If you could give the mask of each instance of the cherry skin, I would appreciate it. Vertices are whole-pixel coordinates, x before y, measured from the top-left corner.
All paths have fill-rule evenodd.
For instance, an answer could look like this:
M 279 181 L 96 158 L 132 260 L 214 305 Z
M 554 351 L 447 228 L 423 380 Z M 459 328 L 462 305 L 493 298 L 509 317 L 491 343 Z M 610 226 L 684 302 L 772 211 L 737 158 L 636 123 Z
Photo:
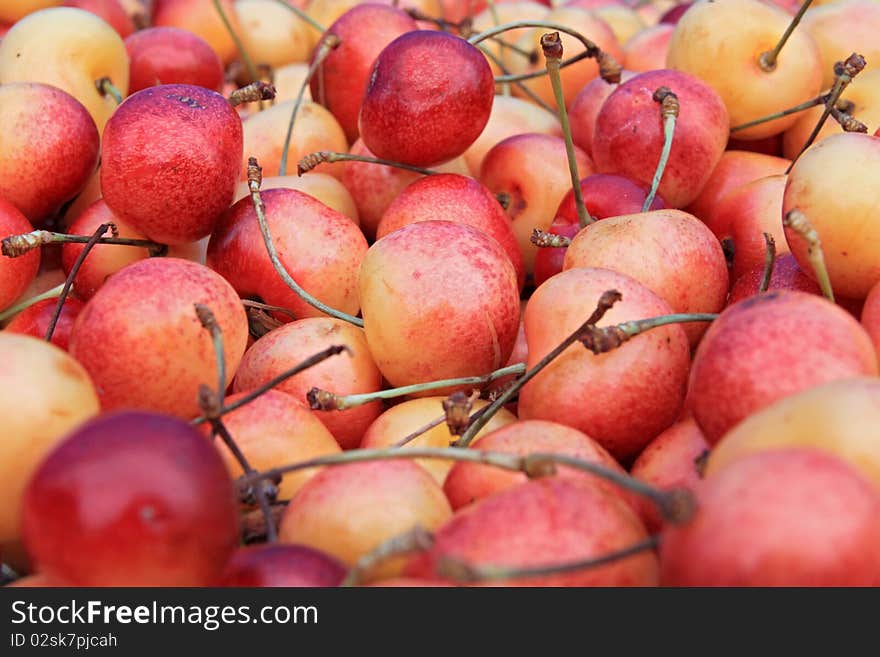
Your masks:
M 639 213 L 649 190 L 648 186 L 638 183 L 624 176 L 612 174 L 594 174 L 581 180 L 580 185 L 585 206 L 591 216 L 596 219 Z M 556 218 L 547 232 L 573 238 L 580 229 L 576 205 L 573 192 L 569 191 L 563 198 L 556 213 Z M 566 247 L 539 249 L 535 257 L 534 272 L 535 285 L 539 285 L 563 269 Z M 664 209 L 667 205 L 660 195 L 656 195 L 649 209 L 654 210 Z
M 678 96 L 680 108 L 668 161 L 659 190 L 671 208 L 683 208 L 696 199 L 725 150 L 729 133 L 728 113 L 719 95 L 708 85 L 697 77 L 679 71 L 659 70 L 639 74 L 617 87 L 605 101 L 596 119 L 592 145 L 592 155 L 599 172 L 623 174 L 645 184 L 651 184 L 664 142 L 664 129 L 660 114 L 660 104 L 653 99 L 654 92 L 661 87 L 668 87 Z
M 130 59 L 130 73 L 129 92 L 133 93 L 160 84 L 188 84 L 200 86 L 216 91 L 221 91 L 224 80 L 224 71 L 221 61 L 209 44 L 192 32 L 174 27 L 153 27 L 136 32 L 125 39 L 125 46 Z
M 0 311 L 12 305 L 21 296 L 36 277 L 40 266 L 41 254 L 38 248 L 16 258 L 0 256 Z M 21 212 L 13 205 L 0 196 L 0 236 L 6 236 L 26 233 L 32 230 L 32 226 Z
M 56 307 L 58 299 L 47 299 L 30 306 L 15 316 L 9 323 L 4 330 L 14 333 L 19 333 L 39 338 L 44 339 Z M 67 351 L 74 322 L 84 306 L 83 302 L 73 297 L 67 297 L 53 332 L 51 343 Z
M 331 34 L 337 36 L 341 43 L 324 58 L 319 74 L 312 76 L 310 83 L 311 96 L 334 114 L 342 127 L 349 142 L 354 142 L 359 135 L 358 118 L 365 91 L 375 59 L 390 42 L 402 34 L 417 29 L 416 22 L 401 10 L 390 6 L 370 3 L 356 5 L 341 15 L 325 32 L 322 42 Z M 313 54 L 319 51 L 320 41 Z
M 216 586 L 225 563 L 238 542 L 237 505 L 226 467 L 213 446 L 186 422 L 157 414 L 130 411 L 104 415 L 80 426 L 49 454 L 33 476 L 25 492 L 23 507 L 23 540 L 29 555 L 40 570 L 82 586 Z
M 880 580 L 880 553 L 876 548 L 880 540 L 880 493 L 843 460 L 814 449 L 789 448 L 761 452 L 732 463 L 708 478 L 697 489 L 697 513 L 689 523 L 670 527 L 663 533 L 660 547 L 661 583 L 672 586 L 873 586 Z
M 198 240 L 210 234 L 223 211 L 232 203 L 240 171 L 243 146 L 241 119 L 224 97 L 203 87 L 179 84 L 150 87 L 132 95 L 120 106 L 107 123 L 102 140 L 101 186 L 106 203 L 118 216 L 150 239 L 167 244 L 177 244 Z
M 490 67 L 482 53 L 463 39 L 444 32 L 418 30 L 404 34 L 390 43 L 377 57 L 365 93 L 359 117 L 360 132 L 366 146 L 379 157 L 416 166 L 432 166 L 460 156 L 478 137 L 488 121 L 494 97 L 494 81 Z
M 347 573 L 346 567 L 336 559 L 318 550 L 299 545 L 266 544 L 239 548 L 228 562 L 222 576 L 219 586 L 234 587 L 335 587 L 341 584 Z

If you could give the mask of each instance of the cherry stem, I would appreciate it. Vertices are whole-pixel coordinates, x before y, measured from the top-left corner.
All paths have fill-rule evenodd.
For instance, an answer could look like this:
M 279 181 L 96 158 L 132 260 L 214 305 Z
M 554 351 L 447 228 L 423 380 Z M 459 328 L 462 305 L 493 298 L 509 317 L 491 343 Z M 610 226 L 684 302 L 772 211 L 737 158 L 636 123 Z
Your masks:
M 766 292 L 769 288 L 775 263 L 776 249 L 775 240 L 768 232 L 763 233 L 766 245 L 764 267 L 759 287 L 759 293 Z
M 822 129 L 826 121 L 831 114 L 841 95 L 852 80 L 866 65 L 865 58 L 857 53 L 852 53 L 846 60 L 835 64 L 835 82 L 827 97 L 823 111 L 816 125 L 797 155 L 789 165 L 785 173 L 789 173 L 800 155 L 810 147 Z
M 666 86 L 657 88 L 652 96 L 654 101 L 660 103 L 661 111 L 661 117 L 663 124 L 664 140 L 659 159 L 652 181 L 651 187 L 642 207 L 642 212 L 647 212 L 653 203 L 667 165 L 672 146 L 677 119 L 680 111 L 680 103 L 677 95 Z
M 259 76 L 255 67 L 243 43 L 233 27 L 226 13 L 219 0 L 212 0 L 213 5 L 238 51 L 252 82 L 258 80 Z
M 262 309 L 250 307 L 245 307 L 245 311 L 247 316 L 249 334 L 256 340 L 260 338 L 283 325 L 283 323 L 277 320 Z
M 45 342 L 51 342 L 57 324 L 63 309 L 64 304 L 79 270 L 84 262 L 89 253 L 96 244 L 103 234 L 109 230 L 115 235 L 116 233 L 116 226 L 112 223 L 107 222 L 100 225 L 85 245 L 75 261 L 66 279 L 59 296 L 45 335 Z
M 287 167 L 289 151 L 292 138 L 295 121 L 306 91 L 313 76 L 333 49 L 339 46 L 341 41 L 335 34 L 327 34 L 322 40 L 315 52 L 313 60 L 301 85 L 296 99 L 293 106 L 282 151 L 279 168 L 279 175 L 284 177 L 287 173 Z
M 578 39 L 585 47 L 586 51 L 560 63 L 560 69 L 586 58 L 594 58 L 598 60 L 600 76 L 607 82 L 615 84 L 620 82 L 622 67 L 609 53 L 603 51 L 592 41 L 583 35 L 569 27 L 558 23 L 546 21 L 530 21 L 526 20 L 507 23 L 493 27 L 485 31 L 470 37 L 467 41 L 473 45 L 510 30 L 524 28 L 541 28 L 565 33 Z M 512 82 L 536 78 L 548 74 L 546 70 L 512 76 L 508 75 L 495 77 L 496 83 Z
M 815 106 L 823 104 L 827 102 L 829 94 L 822 94 L 814 98 L 792 107 L 730 128 L 731 133 L 740 131 L 796 113 L 809 109 Z
M 242 542 L 247 545 L 249 544 L 265 542 L 267 539 L 269 523 L 262 508 L 254 510 L 246 511 L 241 515 L 240 521 Z M 282 500 L 272 503 L 270 507 L 272 523 L 277 527 L 285 510 L 288 505 L 288 501 Z
M 824 258 L 821 242 L 818 234 L 807 217 L 801 210 L 794 208 L 787 213 L 783 220 L 783 226 L 792 230 L 806 242 L 807 248 L 807 255 L 818 283 L 824 296 L 833 303 L 835 298 Z
M 297 16 L 320 34 L 326 33 L 326 28 L 319 23 L 305 12 L 300 9 L 286 0 L 274 0 L 279 4 L 289 10 Z
M 322 456 L 256 473 L 245 475 L 238 480 L 239 487 L 247 487 L 259 479 L 273 479 L 292 472 L 315 467 L 330 466 L 378 460 L 421 458 L 460 461 L 492 466 L 511 471 L 524 473 L 530 479 L 556 474 L 555 464 L 565 465 L 607 480 L 627 490 L 652 500 L 667 521 L 676 524 L 688 521 L 697 507 L 691 492 L 686 488 L 659 489 L 628 474 L 610 469 L 600 464 L 557 453 L 537 453 L 520 455 L 451 446 L 442 448 L 432 447 L 357 449 L 335 454 Z
M 364 326 L 363 320 L 359 318 L 332 308 L 320 301 L 301 287 L 289 273 L 279 257 L 271 236 L 264 204 L 261 197 L 260 190 L 262 179 L 262 170 L 255 157 L 249 157 L 247 171 L 248 184 L 263 240 L 273 267 L 285 284 L 304 301 L 318 310 L 330 316 L 350 323 L 360 327 Z
M 567 248 L 571 243 L 571 238 L 562 235 L 558 235 L 535 228 L 530 238 L 530 242 L 539 248 Z
M 215 354 L 215 358 L 218 375 L 218 384 L 215 392 L 206 385 L 201 384 L 198 393 L 198 404 L 212 426 L 212 438 L 219 436 L 238 462 L 245 473 L 250 474 L 255 472 L 245 455 L 237 444 L 220 417 L 223 406 L 226 386 L 226 362 L 222 332 L 214 314 L 208 306 L 201 304 L 194 304 L 195 312 L 201 324 L 210 334 Z M 272 543 L 277 537 L 277 530 L 272 513 L 267 485 L 272 486 L 268 481 L 260 480 L 254 484 L 254 492 L 266 520 L 267 540 Z M 278 493 L 274 486 L 271 492 L 273 498 Z
M 630 546 L 598 557 L 569 562 L 522 568 L 487 565 L 473 565 L 454 557 L 448 556 L 442 557 L 438 563 L 438 575 L 445 579 L 460 583 L 473 583 L 482 581 L 503 580 L 547 576 L 569 573 L 603 566 L 645 552 L 654 550 L 659 544 L 659 537 L 653 536 Z
M 60 243 L 77 243 L 88 244 L 94 236 L 75 235 L 42 230 L 36 230 L 29 233 L 9 236 L 3 239 L 0 248 L 2 255 L 12 258 L 19 257 L 34 249 L 47 244 Z M 145 248 L 149 250 L 151 256 L 163 256 L 167 254 L 168 246 L 148 240 L 113 237 L 100 237 L 95 243 Z
M 458 30 L 468 26 L 470 21 L 466 20 L 462 22 L 453 22 L 445 19 L 427 15 L 419 9 L 415 7 L 406 7 L 402 11 L 415 21 L 431 23 L 443 31 Z
M 349 347 L 345 345 L 332 345 L 306 359 L 294 366 L 274 377 L 262 385 L 249 392 L 234 402 L 220 409 L 218 417 L 242 407 L 253 401 L 266 392 L 288 379 L 331 357 L 344 351 L 352 355 Z M 192 420 L 191 424 L 200 424 L 210 419 L 205 414 Z
M 64 288 L 63 283 L 42 293 L 29 298 L 7 309 L 0 313 L 0 323 L 4 322 L 30 307 L 44 300 L 56 298 L 61 294 Z
M 374 157 L 354 154 L 328 151 L 318 151 L 305 156 L 298 162 L 298 176 L 301 176 L 323 163 L 334 163 L 344 161 L 355 161 L 382 165 L 415 172 L 425 175 L 433 175 L 438 173 L 437 171 Z
M 558 31 L 542 35 L 540 42 L 546 62 L 546 68 L 551 84 L 556 102 L 558 114 L 564 139 L 571 181 L 580 227 L 584 227 L 596 221 L 589 213 L 584 202 L 580 183 L 580 179 L 563 91 L 560 73 L 560 64 L 563 54 L 563 45 Z
M 710 322 L 716 320 L 719 314 L 709 313 L 678 313 L 637 320 L 633 320 L 614 325 L 599 328 L 594 325 L 587 326 L 577 338 L 587 349 L 597 355 L 616 349 L 629 340 L 643 332 L 656 328 L 672 324 L 692 322 Z
M 248 299 L 242 299 L 240 303 L 247 308 L 253 308 L 271 312 L 275 312 L 283 314 L 293 319 L 296 319 L 295 314 L 290 310 L 286 308 L 255 301 Z
M 209 333 L 211 337 L 214 350 L 217 369 L 218 382 L 216 396 L 216 408 L 223 408 L 225 391 L 227 386 L 226 379 L 226 370 L 225 355 L 221 330 L 215 316 L 208 306 L 196 303 L 194 306 L 196 314 L 201 324 Z
M 758 62 L 760 67 L 766 72 L 771 72 L 775 70 L 779 54 L 796 27 L 797 27 L 805 13 L 812 3 L 813 0 L 805 0 L 791 20 L 787 28 L 774 48 L 770 51 L 763 52 L 759 57 Z
M 497 26 L 501 24 L 500 17 L 494 0 L 487 0 L 487 6 L 491 14 L 493 25 Z M 504 74 L 509 74 L 506 70 L 506 63 L 507 61 L 506 52 L 503 48 L 499 50 L 500 60 L 498 64 Z M 510 95 L 510 82 L 503 82 L 501 85 L 502 94 L 506 96 Z M 494 41 L 500 40 L 501 37 L 495 36 L 490 38 Z M 517 83 L 524 87 L 522 83 Z
M 109 77 L 103 77 L 95 81 L 95 86 L 100 94 L 105 97 L 109 95 L 114 99 L 117 105 L 121 104 L 123 101 L 122 95 L 119 89 L 114 85 Z
M 246 85 L 231 92 L 227 100 L 234 107 L 247 103 L 273 100 L 276 96 L 277 91 L 274 85 L 261 80 L 257 80 Z
M 521 81 L 513 81 L 512 83 L 534 102 L 541 107 L 552 113 L 554 110 L 545 102 L 531 89 Z M 498 66 L 502 73 L 506 74 L 509 72 L 498 57 L 488 49 L 481 45 L 477 47 L 491 60 Z
M 468 447 L 473 439 L 501 407 L 509 401 L 520 389 L 571 345 L 578 340 L 579 336 L 590 326 L 598 322 L 611 307 L 622 298 L 621 293 L 615 290 L 610 290 L 603 293 L 598 300 L 596 309 L 586 321 L 545 356 L 532 368 L 528 370 L 490 404 L 482 409 L 480 415 L 472 421 L 468 428 L 455 445 L 461 447 Z
M 354 394 L 342 396 L 317 388 L 312 388 L 306 395 L 312 410 L 333 411 L 341 411 L 360 406 L 377 400 L 388 399 L 454 386 L 484 386 L 500 378 L 510 375 L 522 375 L 526 369 L 524 363 L 519 363 L 496 370 L 484 376 L 476 376 L 439 380 L 368 393 Z
M 408 554 L 427 551 L 433 547 L 435 536 L 418 524 L 413 529 L 393 537 L 383 542 L 373 550 L 361 556 L 350 570 L 341 584 L 342 587 L 350 587 L 360 585 L 369 574 L 379 565 L 391 559 Z
M 405 446 L 420 436 L 434 428 L 446 422 L 447 417 L 445 411 L 444 414 L 440 416 L 420 427 L 395 443 L 394 443 L 393 447 L 400 448 Z
M 851 113 L 852 109 L 845 111 L 839 107 L 840 103 L 830 109 L 830 115 L 840 126 L 844 132 L 868 133 L 867 126 L 855 118 Z M 847 104 L 852 105 L 848 101 Z

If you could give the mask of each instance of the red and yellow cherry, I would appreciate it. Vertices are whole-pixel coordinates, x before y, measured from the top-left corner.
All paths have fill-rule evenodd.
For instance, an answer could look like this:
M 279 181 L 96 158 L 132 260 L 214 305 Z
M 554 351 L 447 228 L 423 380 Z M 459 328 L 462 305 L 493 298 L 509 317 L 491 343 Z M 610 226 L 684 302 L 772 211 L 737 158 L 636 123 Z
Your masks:
M 370 350 L 382 374 L 394 387 L 434 380 L 486 374 L 506 364 L 514 345 L 520 318 L 519 295 L 515 271 L 507 254 L 495 240 L 476 228 L 462 224 L 444 221 L 424 221 L 406 226 L 383 237 L 372 246 L 363 261 L 359 281 L 360 299 L 366 335 Z
M 162 243 L 177 244 L 198 240 L 210 234 L 220 216 L 231 204 L 239 174 L 242 149 L 242 122 L 227 100 L 215 92 L 195 85 L 174 84 L 147 88 L 131 96 L 113 115 L 103 133 L 101 155 L 101 183 L 104 200 L 116 215 L 149 238 Z
M 351 351 L 330 358 L 280 383 L 276 389 L 289 394 L 300 403 L 307 404 L 306 394 L 315 387 L 341 396 L 376 392 L 382 388 L 382 377 L 371 356 L 363 330 L 347 322 L 329 317 L 316 317 L 293 321 L 269 332 L 247 350 L 238 369 L 234 383 L 235 392 L 246 392 L 257 388 L 306 359 L 334 345 L 345 345 Z M 324 424 L 342 448 L 350 449 L 358 446 L 366 429 L 381 413 L 381 403 L 376 401 L 340 411 L 314 411 L 314 416 Z
M 347 573 L 346 567 L 336 559 L 325 553 L 305 546 L 297 545 L 264 544 L 238 548 L 226 564 L 219 583 L 222 587 L 335 587 L 341 584 Z
M 34 250 L 14 258 L 0 255 L 0 310 L 5 309 L 13 304 L 28 288 L 35 279 L 39 270 L 41 258 L 40 250 Z M 29 233 L 33 229 L 26 217 L 11 203 L 0 196 L 0 235 L 7 236 Z
M 636 456 L 647 443 L 676 420 L 682 408 L 690 362 L 688 339 L 681 325 L 674 324 L 653 329 L 633 338 L 618 348 L 597 356 L 578 343 L 573 344 L 524 386 L 520 392 L 518 411 L 520 419 L 547 419 L 576 428 L 595 439 L 617 459 L 623 461 Z M 672 313 L 668 304 L 633 278 L 607 269 L 573 268 L 549 279 L 535 291 L 528 303 L 525 314 L 525 330 L 528 343 L 528 366 L 532 367 L 589 318 L 602 294 L 610 289 L 619 291 L 623 298 L 608 311 L 598 325 L 603 326 Z
M 212 310 L 222 331 L 228 385 L 231 381 L 245 348 L 248 332 L 245 312 L 232 286 L 209 268 L 190 261 L 173 258 L 150 258 L 129 265 L 110 277 L 86 305 L 74 324 L 69 351 L 86 369 L 94 382 L 104 410 L 134 408 L 161 412 L 187 419 L 199 416 L 198 393 L 200 384 L 217 387 L 217 367 L 211 338 L 196 316 L 194 304 L 204 304 Z
M 16 540 L 21 536 L 21 498 L 28 480 L 53 447 L 69 432 L 100 411 L 94 386 L 82 366 L 61 349 L 47 343 L 42 336 L 36 338 L 5 330 L 0 333 L 0 358 L 4 364 L 0 374 L 0 410 L 4 418 L 3 439 L 0 443 L 0 474 L 3 478 L 7 502 L 0 511 L 0 544 Z
M 27 82 L 17 82 L 0 85 L 0 196 L 13 203 L 34 224 L 54 217 L 63 205 L 82 191 L 97 165 L 99 148 L 99 135 L 93 119 L 84 106 L 73 96 L 53 86 Z
M 660 549 L 661 583 L 669 586 L 874 586 L 880 579 L 880 553 L 875 549 L 880 537 L 880 493 L 850 466 L 837 458 L 814 449 L 791 448 L 765 452 L 742 459 L 709 476 L 697 489 L 697 510 L 694 519 L 682 525 L 669 527 L 663 532 Z
M 262 193 L 267 223 L 281 262 L 296 282 L 318 300 L 339 311 L 353 315 L 358 312 L 359 302 L 357 289 L 359 268 L 368 248 L 365 237 L 351 220 L 308 195 L 294 189 L 269 189 Z M 222 216 L 209 242 L 207 256 L 208 265 L 229 281 L 242 297 L 257 296 L 266 303 L 290 309 L 297 317 L 323 316 L 322 312 L 309 305 L 287 286 L 275 270 L 268 255 L 251 197 L 244 197 Z
M 510 221 L 496 197 L 481 183 L 469 177 L 456 174 L 439 174 L 424 177 L 412 183 L 401 192 L 384 213 L 377 228 L 376 237 L 380 239 L 391 232 L 406 225 L 429 220 L 461 222 L 479 229 L 495 239 L 505 250 L 516 272 L 519 288 L 523 286 L 525 279 L 525 266 L 518 242 Z
M 364 95 L 359 117 L 360 134 L 366 146 L 380 158 L 418 166 L 432 166 L 462 155 L 480 134 L 488 121 L 494 96 L 494 81 L 491 70 L 482 53 L 463 39 L 444 32 L 418 30 L 403 34 L 386 46 L 376 58 Z
M 125 46 L 130 59 L 130 76 L 129 89 L 132 94 L 145 88 L 162 84 L 185 84 L 201 86 L 216 91 L 221 91 L 224 80 L 224 71 L 222 63 L 213 48 L 204 40 L 188 30 L 172 27 L 154 27 L 138 31 L 125 39 Z
M 22 507 L 23 539 L 28 553 L 38 569 L 79 586 L 215 586 L 238 541 L 238 518 L 234 491 L 221 457 L 197 430 L 181 420 L 158 414 L 129 411 L 103 415 L 78 427 L 45 458 L 28 483 Z M 112 504 L 105 498 L 108 488 L 113 491 Z
M 728 112 L 721 99 L 713 89 L 698 78 L 678 71 L 660 70 L 640 74 L 621 84 L 606 100 L 597 116 L 592 146 L 592 154 L 598 171 L 625 175 L 639 182 L 651 185 L 664 142 L 664 122 L 660 115 L 660 104 L 653 99 L 654 92 L 663 86 L 671 89 L 679 99 L 680 109 L 667 165 L 658 190 L 670 207 L 683 208 L 696 199 L 725 149 L 729 132 Z
M 778 290 L 745 300 L 726 309 L 712 324 L 697 349 L 690 375 L 688 402 L 695 418 L 710 445 L 717 443 L 726 432 L 753 413 L 788 395 L 831 381 L 860 376 L 876 376 L 878 372 L 877 357 L 869 336 L 848 312 L 822 298 L 807 293 Z
M 630 546 L 646 539 L 647 534 L 643 524 L 625 502 L 597 486 L 567 477 L 549 477 L 520 484 L 494 494 L 459 512 L 436 532 L 434 546 L 430 551 L 412 558 L 406 569 L 406 574 L 422 577 L 436 577 L 441 560 L 452 557 L 472 566 L 482 566 L 525 568 L 547 566 L 598 557 Z M 658 583 L 658 567 L 656 555 L 647 551 L 603 566 L 560 574 L 487 582 L 491 585 L 526 586 L 652 586 Z

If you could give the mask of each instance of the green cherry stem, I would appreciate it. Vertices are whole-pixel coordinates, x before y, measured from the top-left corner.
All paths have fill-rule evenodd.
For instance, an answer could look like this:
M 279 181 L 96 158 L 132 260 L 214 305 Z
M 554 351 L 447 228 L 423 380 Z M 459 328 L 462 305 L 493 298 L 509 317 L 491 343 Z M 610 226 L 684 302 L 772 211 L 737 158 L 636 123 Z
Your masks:
M 731 133 L 740 131 L 796 113 L 812 108 L 812 107 L 826 103 L 830 94 L 822 94 L 793 107 L 735 126 L 730 129 Z
M 250 77 L 252 82 L 258 80 L 259 76 L 255 67 L 243 43 L 233 27 L 224 9 L 221 4 L 220 0 L 212 0 L 213 5 L 220 18 L 236 47 Z
M 651 187 L 642 207 L 642 212 L 647 212 L 652 205 L 667 165 L 672 146 L 677 119 L 680 111 L 680 104 L 677 95 L 666 87 L 660 87 L 653 93 L 653 100 L 661 105 L 661 116 L 663 124 L 664 139 L 659 160 L 653 177 Z
M 759 65 L 764 71 L 769 73 L 775 70 L 777 61 L 779 54 L 796 27 L 797 27 L 813 0 L 805 0 L 791 20 L 788 26 L 776 45 L 772 50 L 764 52 L 760 55 L 758 61 Z
M 388 399 L 449 387 L 470 386 L 481 387 L 505 376 L 523 374 L 526 370 L 524 363 L 519 363 L 496 370 L 484 376 L 475 376 L 433 381 L 374 392 L 342 396 L 317 388 L 312 388 L 306 395 L 312 410 L 328 411 L 333 410 L 341 411 L 360 406 L 377 400 Z
M 584 202 L 580 183 L 580 179 L 569 121 L 564 98 L 560 73 L 560 64 L 563 54 L 563 45 L 558 31 L 542 35 L 541 44 L 546 63 L 546 68 L 556 101 L 558 113 L 564 139 L 571 181 L 580 227 L 583 228 L 596 221 L 589 213 Z
M 807 217 L 801 210 L 794 208 L 787 213 L 783 220 L 783 226 L 792 230 L 806 242 L 807 248 L 807 255 L 817 281 L 824 296 L 833 303 L 835 298 L 824 258 L 824 254 L 819 236 Z
M 109 96 L 113 98 L 117 105 L 121 104 L 123 101 L 123 96 L 119 89 L 114 85 L 109 77 L 103 77 L 95 81 L 95 85 L 99 93 L 103 96 Z
M 275 2 L 289 10 L 305 22 L 317 32 L 320 34 L 326 33 L 326 28 L 319 23 L 305 12 L 286 0 L 275 0 Z
M 577 339 L 589 350 L 596 355 L 610 351 L 619 347 L 624 343 L 643 332 L 671 324 L 691 322 L 711 322 L 718 318 L 718 314 L 710 313 L 677 313 L 638 320 L 633 320 L 610 326 L 598 327 L 594 324 L 586 326 Z
M 302 288 L 293 278 L 282 263 L 272 240 L 265 212 L 265 207 L 260 194 L 260 188 L 262 180 L 262 170 L 255 157 L 250 157 L 248 161 L 247 176 L 249 189 L 262 236 L 270 259 L 274 268 L 286 285 L 304 301 L 313 307 L 326 314 L 350 323 L 360 327 L 364 326 L 363 320 L 359 318 L 329 307 Z
M 300 87 L 298 94 L 291 112 L 281 156 L 278 175 L 283 176 L 287 175 L 287 167 L 289 151 L 292 138 L 295 121 L 299 110 L 304 98 L 305 92 L 310 83 L 312 77 L 332 50 L 339 46 L 341 40 L 334 34 L 326 34 L 315 51 L 313 60 L 309 67 L 307 74 Z
M 4 322 L 33 305 L 45 300 L 59 297 L 64 288 L 64 282 L 42 293 L 29 298 L 7 309 L 0 313 L 0 323 Z

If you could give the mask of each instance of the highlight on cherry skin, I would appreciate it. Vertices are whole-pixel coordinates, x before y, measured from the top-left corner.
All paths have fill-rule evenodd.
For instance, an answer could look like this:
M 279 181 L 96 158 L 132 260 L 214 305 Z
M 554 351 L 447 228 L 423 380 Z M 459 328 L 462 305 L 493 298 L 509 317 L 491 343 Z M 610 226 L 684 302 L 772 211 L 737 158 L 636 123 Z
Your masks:
M 0 517 L 0 586 L 352 587 L 563 586 L 878 586 L 880 582 L 880 76 L 880 11 L 868 0 L 802 3 L 797 0 L 597 0 L 496 2 L 319 0 L 11 0 L 0 3 L 0 474 L 6 494 Z

